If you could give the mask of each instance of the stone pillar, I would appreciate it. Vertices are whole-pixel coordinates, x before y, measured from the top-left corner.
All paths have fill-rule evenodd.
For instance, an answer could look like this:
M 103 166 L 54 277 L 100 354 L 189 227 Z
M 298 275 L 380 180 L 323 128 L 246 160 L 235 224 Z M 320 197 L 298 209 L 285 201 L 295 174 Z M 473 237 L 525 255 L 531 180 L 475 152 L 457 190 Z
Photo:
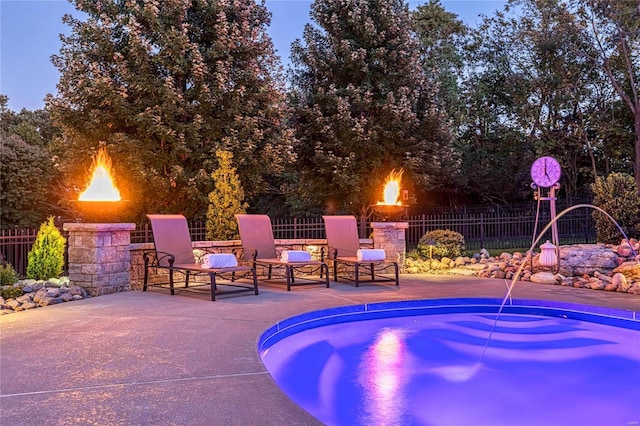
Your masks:
M 135 224 L 129 223 L 64 223 L 63 229 L 69 232 L 68 245 L 69 278 L 72 284 L 82 287 L 92 296 L 107 294 L 129 289 L 130 253 L 130 232 L 135 229 Z
M 409 225 L 407 222 L 372 222 L 374 247 L 384 249 L 386 253 L 387 259 L 397 261 L 401 273 L 405 273 L 406 241 L 406 230 Z

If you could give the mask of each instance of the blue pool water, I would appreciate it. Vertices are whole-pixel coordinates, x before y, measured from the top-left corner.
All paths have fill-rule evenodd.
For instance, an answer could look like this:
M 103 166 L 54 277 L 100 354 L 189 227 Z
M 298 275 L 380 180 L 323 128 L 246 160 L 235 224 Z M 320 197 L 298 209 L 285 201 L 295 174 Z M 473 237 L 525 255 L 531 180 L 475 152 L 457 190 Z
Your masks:
M 496 323 L 496 313 L 501 301 L 486 299 L 448 299 L 389 303 L 346 307 L 308 313 L 282 321 L 265 332 L 258 345 L 264 363 L 276 382 L 291 399 L 326 425 L 637 425 L 640 420 L 640 313 L 538 301 L 518 301 L 506 306 Z M 493 328 L 493 334 L 487 346 L 487 337 Z

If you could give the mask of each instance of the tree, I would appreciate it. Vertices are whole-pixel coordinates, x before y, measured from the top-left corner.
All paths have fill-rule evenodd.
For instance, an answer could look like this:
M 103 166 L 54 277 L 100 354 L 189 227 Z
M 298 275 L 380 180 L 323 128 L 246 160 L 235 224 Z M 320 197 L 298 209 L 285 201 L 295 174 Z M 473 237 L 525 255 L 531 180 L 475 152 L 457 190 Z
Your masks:
M 412 14 L 412 19 L 421 49 L 421 60 L 426 78 L 431 80 L 438 88 L 437 97 L 442 109 L 447 112 L 448 116 L 457 123 L 464 110 L 464 102 L 460 85 L 465 69 L 465 53 L 469 28 L 453 13 L 446 11 L 439 0 L 430 0 L 426 4 L 418 6 Z
M 13 226 L 26 227 L 34 227 L 41 223 L 55 209 L 55 205 L 50 188 L 51 183 L 57 176 L 57 172 L 53 166 L 53 162 L 46 148 L 28 143 L 14 133 L 9 135 L 0 130 L 0 207 L 0 222 L 3 227 Z
M 242 214 L 246 213 L 247 204 L 244 201 L 244 191 L 232 163 L 233 156 L 230 152 L 224 151 L 217 151 L 216 155 L 219 161 L 219 167 L 212 173 L 211 177 L 215 183 L 214 190 L 209 193 L 209 203 L 206 222 L 207 236 L 208 240 L 229 240 L 238 239 L 238 229 L 235 214 Z
M 598 177 L 591 186 L 594 196 L 593 203 L 604 210 L 615 219 L 617 223 L 629 238 L 637 238 L 640 234 L 640 197 L 634 189 L 634 177 L 629 174 L 621 173 L 613 173 L 605 177 Z M 592 215 L 595 221 L 598 242 L 616 244 L 620 242 L 623 236 L 614 223 L 599 211 L 594 211 Z
M 263 190 L 265 176 L 277 173 L 290 158 L 289 135 L 284 126 L 284 101 L 276 57 L 266 30 L 271 18 L 263 3 L 252 0 L 171 0 L 163 1 L 105 0 L 98 2 L 75 0 L 76 8 L 87 14 L 85 22 L 68 15 L 62 19 L 72 28 L 70 36 L 62 36 L 62 49 L 52 60 L 61 73 L 57 97 L 49 96 L 46 104 L 55 123 L 59 124 L 65 135 L 57 141 L 61 167 L 70 181 L 69 186 L 77 185 L 99 143 L 108 146 L 123 193 L 141 213 L 156 212 L 180 212 L 188 216 L 205 215 L 208 203 L 207 195 L 213 186 L 210 176 L 217 164 L 215 153 L 219 148 L 233 152 L 241 181 L 251 197 Z
M 586 33 L 596 49 L 594 58 L 600 62 L 601 68 L 621 101 L 631 114 L 633 133 L 633 166 L 636 190 L 640 195 L 640 31 L 638 31 L 638 22 L 640 22 L 640 4 L 636 1 L 602 0 L 573 0 L 578 12 L 577 14 L 586 29 Z
M 438 148 L 447 133 L 442 128 L 442 115 L 438 113 L 431 88 L 427 84 L 420 65 L 419 50 L 413 32 L 407 5 L 402 0 L 316 0 L 311 7 L 312 22 L 304 28 L 304 44 L 298 39 L 292 46 L 292 86 L 290 100 L 293 111 L 293 122 L 299 142 L 296 148 L 300 187 L 306 196 L 329 211 L 361 212 L 379 197 L 383 180 L 391 169 L 404 167 L 408 180 L 417 185 L 427 186 L 435 168 L 440 167 L 442 155 Z
M 470 173 L 485 173 L 487 179 L 481 180 L 485 192 L 500 197 L 506 192 L 523 196 L 528 193 L 528 168 L 536 156 L 553 155 L 559 159 L 563 167 L 562 183 L 565 194 L 573 194 L 585 189 L 585 176 L 593 179 L 589 165 L 595 168 L 595 156 L 602 158 L 601 149 L 595 149 L 589 142 L 588 132 L 603 101 L 600 80 L 591 56 L 593 48 L 583 34 L 582 28 L 576 17 L 564 2 L 557 0 L 511 0 L 503 12 L 485 20 L 474 34 L 476 41 L 471 53 L 471 67 L 467 83 L 469 104 L 468 121 L 464 134 L 468 156 L 464 160 Z M 468 165 L 476 163 L 484 151 L 490 154 L 490 168 L 469 169 Z M 505 171 L 515 185 L 505 188 Z M 518 11 L 515 15 L 510 15 L 511 8 Z M 495 157 L 496 152 L 505 156 Z
M 45 280 L 59 277 L 63 271 L 66 240 L 55 226 L 53 217 L 49 217 L 48 220 L 42 223 L 36 236 L 36 240 L 28 254 L 28 260 L 26 274 L 28 278 L 40 280 Z

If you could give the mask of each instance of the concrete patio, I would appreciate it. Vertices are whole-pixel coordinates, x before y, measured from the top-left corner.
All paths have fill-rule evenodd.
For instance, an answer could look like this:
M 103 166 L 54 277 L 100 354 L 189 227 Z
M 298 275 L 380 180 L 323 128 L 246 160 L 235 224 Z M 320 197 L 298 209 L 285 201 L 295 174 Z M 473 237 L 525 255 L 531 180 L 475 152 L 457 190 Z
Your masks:
M 249 294 L 222 296 L 215 303 L 209 300 L 209 293 L 197 294 L 180 291 L 170 297 L 168 290 L 155 289 L 148 292 L 130 291 L 0 316 L 0 424 L 5 426 L 33 424 L 130 425 L 312 425 L 321 424 L 283 394 L 264 367 L 256 350 L 256 342 L 263 331 L 280 320 L 303 312 L 337 306 L 397 300 L 461 297 L 504 297 L 507 283 L 502 280 L 415 275 L 402 275 L 400 286 L 366 285 L 356 288 L 349 284 L 332 282 L 329 290 L 320 285 L 299 287 L 287 293 L 282 285 L 261 284 L 259 296 Z M 640 295 L 517 282 L 512 297 L 569 302 L 640 311 Z

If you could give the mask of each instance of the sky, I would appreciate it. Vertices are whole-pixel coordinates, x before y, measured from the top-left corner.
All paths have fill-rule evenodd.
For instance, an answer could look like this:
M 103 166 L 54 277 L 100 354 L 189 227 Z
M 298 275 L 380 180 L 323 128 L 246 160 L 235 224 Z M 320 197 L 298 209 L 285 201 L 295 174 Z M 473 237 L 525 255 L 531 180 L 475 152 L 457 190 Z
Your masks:
M 62 16 L 67 13 L 75 16 L 79 16 L 73 5 L 66 0 L 0 0 L 0 93 L 9 97 L 8 109 L 18 112 L 24 108 L 28 110 L 35 110 L 44 108 L 44 99 L 47 93 L 56 94 L 56 88 L 60 75 L 51 62 L 50 57 L 59 52 L 61 45 L 59 34 L 63 33 L 68 34 L 70 28 L 62 22 Z M 291 43 L 302 36 L 304 26 L 309 20 L 310 0 L 267 0 L 266 5 L 272 14 L 272 21 L 268 31 L 273 40 L 276 52 L 282 59 L 284 64 L 288 63 Z M 480 14 L 491 16 L 497 10 L 502 10 L 507 0 L 440 0 L 445 9 L 458 15 L 467 25 L 475 26 L 481 22 Z M 417 1 L 412 0 L 408 2 L 412 9 L 429 0 Z

